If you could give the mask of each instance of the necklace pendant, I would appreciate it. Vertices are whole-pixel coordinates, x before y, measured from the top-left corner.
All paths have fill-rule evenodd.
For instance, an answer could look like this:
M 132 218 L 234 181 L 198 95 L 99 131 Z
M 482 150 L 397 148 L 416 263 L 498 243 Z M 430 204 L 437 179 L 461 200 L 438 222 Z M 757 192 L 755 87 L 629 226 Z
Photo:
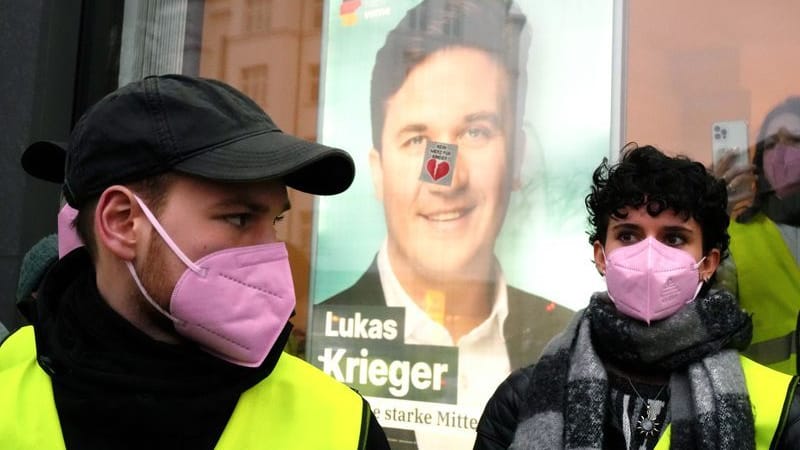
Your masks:
M 648 404 L 646 415 L 642 415 L 637 422 L 636 426 L 637 430 L 641 434 L 647 437 L 653 436 L 659 433 L 659 423 L 654 419 L 656 418 L 651 412 L 649 405 Z
M 651 407 L 651 400 L 646 400 L 641 396 L 631 380 L 628 377 L 628 381 L 635 394 L 644 405 L 646 413 L 642 414 L 636 423 L 636 430 L 642 435 L 646 437 L 658 436 L 660 423 L 655 420 L 658 416 Z M 664 384 L 654 398 L 658 400 L 662 392 L 667 385 Z

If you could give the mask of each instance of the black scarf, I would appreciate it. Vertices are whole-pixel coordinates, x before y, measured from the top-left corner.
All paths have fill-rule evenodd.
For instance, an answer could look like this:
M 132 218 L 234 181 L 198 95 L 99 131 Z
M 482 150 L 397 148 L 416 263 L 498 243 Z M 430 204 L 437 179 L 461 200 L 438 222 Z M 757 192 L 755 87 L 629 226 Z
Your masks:
M 155 341 L 134 327 L 109 307 L 97 290 L 93 266 L 86 250 L 75 250 L 65 257 L 47 275 L 38 299 L 35 329 L 39 363 L 52 378 L 55 399 L 66 447 L 83 449 L 162 448 L 212 449 L 227 423 L 241 393 L 268 376 L 276 364 L 291 329 L 288 323 L 263 365 L 256 368 L 240 367 L 213 357 L 191 344 L 176 345 Z
M 737 350 L 747 347 L 752 334 L 752 321 L 729 293 L 718 291 L 689 303 L 674 315 L 649 325 L 619 314 L 605 293 L 595 294 L 586 310 L 577 313 L 568 328 L 549 343 L 534 369 L 520 414 L 520 420 L 511 449 L 555 450 L 568 448 L 603 449 L 609 384 L 605 366 L 608 362 L 622 369 L 670 375 L 671 449 L 754 449 L 753 418 Z

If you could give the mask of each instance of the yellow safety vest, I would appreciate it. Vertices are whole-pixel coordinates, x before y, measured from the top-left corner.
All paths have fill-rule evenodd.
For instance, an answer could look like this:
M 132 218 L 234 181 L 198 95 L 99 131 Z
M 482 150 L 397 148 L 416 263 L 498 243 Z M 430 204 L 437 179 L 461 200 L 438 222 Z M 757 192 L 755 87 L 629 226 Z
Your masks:
M 364 403 L 358 394 L 300 359 L 283 353 L 272 373 L 258 384 L 242 394 L 216 446 L 217 449 L 339 449 L 354 450 L 365 444 L 369 413 L 363 410 Z M 65 448 L 49 376 L 40 368 L 36 360 L 34 331 L 30 325 L 12 334 L 0 347 L 0 444 L 1 448 L 48 450 Z
M 769 450 L 779 428 L 783 426 L 784 403 L 792 401 L 793 395 L 787 395 L 790 389 L 794 390 L 793 377 L 754 362 L 745 357 L 740 357 L 754 418 L 755 442 L 757 450 Z M 654 450 L 668 450 L 670 445 L 671 427 L 667 425 Z
M 762 364 L 791 375 L 796 374 L 796 358 L 795 337 L 798 312 L 800 308 L 800 271 L 777 226 L 763 214 L 759 214 L 750 221 L 744 224 L 732 221 L 728 230 L 731 237 L 730 248 L 736 268 L 739 301 L 742 307 L 753 315 L 753 338 L 750 346 L 743 354 Z

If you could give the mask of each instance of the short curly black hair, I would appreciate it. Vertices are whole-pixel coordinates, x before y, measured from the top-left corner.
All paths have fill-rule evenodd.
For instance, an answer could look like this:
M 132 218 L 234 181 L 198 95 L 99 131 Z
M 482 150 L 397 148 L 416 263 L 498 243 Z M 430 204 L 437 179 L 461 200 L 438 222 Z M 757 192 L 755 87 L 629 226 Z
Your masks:
M 671 210 L 687 219 L 694 218 L 700 226 L 702 233 L 703 253 L 707 254 L 713 248 L 719 249 L 722 258 L 726 257 L 730 240 L 727 230 L 729 219 L 727 211 L 727 193 L 724 181 L 716 178 L 700 163 L 683 156 L 669 157 L 653 146 L 639 146 L 632 142 L 623 148 L 621 161 L 611 166 L 606 158 L 594 172 L 591 192 L 586 197 L 585 202 L 589 216 L 589 243 L 598 241 L 605 245 L 610 217 L 625 218 L 625 207 L 638 208 L 645 206 L 648 213 L 654 217 L 666 210 Z

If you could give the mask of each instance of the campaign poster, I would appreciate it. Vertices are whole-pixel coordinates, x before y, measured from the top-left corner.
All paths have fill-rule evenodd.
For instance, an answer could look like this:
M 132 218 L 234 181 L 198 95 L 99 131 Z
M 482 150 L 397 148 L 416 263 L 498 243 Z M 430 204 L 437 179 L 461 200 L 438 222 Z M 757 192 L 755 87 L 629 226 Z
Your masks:
M 593 171 L 604 157 L 613 157 L 614 111 L 614 71 L 615 2 L 520 0 L 335 0 L 327 2 L 323 36 L 319 141 L 349 151 L 355 160 L 356 178 L 344 194 L 316 200 L 307 360 L 366 396 L 395 449 L 471 449 L 479 419 L 487 400 L 511 371 L 535 362 L 544 346 L 604 283 L 593 266 L 584 201 Z

